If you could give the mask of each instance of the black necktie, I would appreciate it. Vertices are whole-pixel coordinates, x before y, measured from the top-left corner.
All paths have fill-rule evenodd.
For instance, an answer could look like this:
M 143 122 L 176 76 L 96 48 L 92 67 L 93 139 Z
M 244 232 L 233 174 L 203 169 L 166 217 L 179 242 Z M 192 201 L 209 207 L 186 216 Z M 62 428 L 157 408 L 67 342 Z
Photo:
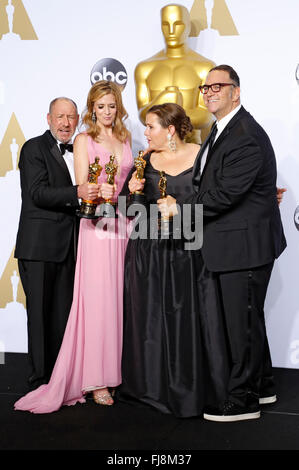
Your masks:
M 204 146 L 202 147 L 200 159 L 198 161 L 195 172 L 194 171 L 193 182 L 194 188 L 196 192 L 198 191 L 198 187 L 201 176 L 202 173 L 207 160 L 209 156 L 211 150 L 218 130 L 217 127 L 216 121 L 215 121 L 212 127 L 209 135 L 204 143 Z
M 218 130 L 217 125 L 218 124 L 214 123 L 209 137 L 209 152 L 212 147 Z
M 62 155 L 64 155 L 66 150 L 70 152 L 73 152 L 73 144 L 69 144 L 67 143 L 65 144 L 61 143 L 59 144 L 60 150 Z

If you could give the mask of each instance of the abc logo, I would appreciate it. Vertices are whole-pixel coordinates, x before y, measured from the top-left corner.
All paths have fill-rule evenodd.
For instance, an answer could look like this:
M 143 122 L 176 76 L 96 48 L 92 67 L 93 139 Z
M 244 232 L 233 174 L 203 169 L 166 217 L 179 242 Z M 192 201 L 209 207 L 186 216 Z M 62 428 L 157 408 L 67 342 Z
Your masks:
M 118 61 L 112 58 L 105 58 L 98 61 L 93 67 L 90 76 L 91 83 L 93 84 L 100 80 L 105 80 L 112 81 L 116 83 L 123 88 L 126 86 L 127 80 L 127 73 L 125 67 Z
M 294 214 L 294 222 L 297 229 L 298 231 L 299 229 L 299 206 L 297 206 L 297 207 Z

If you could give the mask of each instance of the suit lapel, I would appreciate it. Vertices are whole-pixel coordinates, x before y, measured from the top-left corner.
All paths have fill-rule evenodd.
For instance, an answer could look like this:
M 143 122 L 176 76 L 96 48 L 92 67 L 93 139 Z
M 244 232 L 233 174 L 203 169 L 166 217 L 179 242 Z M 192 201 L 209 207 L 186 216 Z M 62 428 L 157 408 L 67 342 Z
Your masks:
M 51 154 L 59 164 L 61 167 L 69 177 L 71 179 L 67 166 L 63 157 L 60 152 L 56 141 L 53 137 L 50 131 L 46 131 L 45 136 L 50 149 Z
M 241 117 L 246 113 L 247 113 L 243 106 L 242 105 L 239 111 L 238 111 L 228 123 L 226 127 L 223 130 L 215 142 L 212 148 L 209 152 L 207 158 L 201 177 L 200 179 L 199 177 L 199 185 L 205 173 L 207 167 L 213 156 L 217 150 L 217 149 L 226 138 L 229 135 L 230 131 Z
M 208 145 L 213 126 L 212 126 L 209 134 L 202 145 L 200 150 L 198 154 L 194 163 L 193 170 L 192 180 L 195 185 L 198 185 L 200 178 L 201 174 L 200 173 L 200 166 L 202 157 L 207 146 Z

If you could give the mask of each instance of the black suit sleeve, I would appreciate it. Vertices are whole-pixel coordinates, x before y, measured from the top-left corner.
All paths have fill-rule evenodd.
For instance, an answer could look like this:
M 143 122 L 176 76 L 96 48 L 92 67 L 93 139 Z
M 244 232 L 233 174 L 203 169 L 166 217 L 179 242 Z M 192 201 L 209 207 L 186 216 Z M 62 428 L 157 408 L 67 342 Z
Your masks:
M 236 137 L 231 143 L 229 151 L 220 152 L 220 155 L 214 155 L 213 158 L 221 158 L 222 163 L 218 166 L 217 185 L 206 190 L 200 191 L 194 194 L 184 201 L 178 201 L 179 205 L 186 204 L 203 204 L 203 212 L 204 216 L 212 217 L 228 211 L 232 207 L 238 204 L 250 189 L 253 184 L 262 165 L 262 156 L 260 148 L 256 141 L 251 136 L 245 135 Z
M 36 206 L 47 209 L 54 208 L 74 207 L 78 206 L 77 189 L 77 185 L 53 186 L 49 180 L 49 175 L 45 159 L 46 157 L 38 146 L 32 145 L 28 141 L 23 147 L 21 151 L 19 166 L 21 173 L 23 179 L 27 185 L 29 194 Z

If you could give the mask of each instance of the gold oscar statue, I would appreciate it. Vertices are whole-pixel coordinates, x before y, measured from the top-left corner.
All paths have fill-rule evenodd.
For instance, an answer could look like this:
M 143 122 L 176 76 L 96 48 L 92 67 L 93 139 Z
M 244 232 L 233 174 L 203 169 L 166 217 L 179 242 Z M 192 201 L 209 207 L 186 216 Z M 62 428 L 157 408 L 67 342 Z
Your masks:
M 143 157 L 144 153 L 143 151 L 139 151 L 138 157 L 136 157 L 134 161 L 134 165 L 136 169 L 136 178 L 141 181 L 144 177 L 144 172 L 146 165 L 146 161 Z M 130 194 L 130 205 L 133 204 L 144 204 L 145 200 L 145 196 L 143 192 L 144 191 L 139 190 Z
M 116 209 L 116 203 L 111 201 L 110 199 L 105 199 L 105 202 L 101 203 L 100 206 L 100 217 L 113 218 L 117 218 Z M 107 175 L 107 183 L 111 185 L 114 185 L 115 181 L 115 176 L 117 172 L 118 167 L 116 163 L 115 162 L 115 155 L 110 155 L 110 159 L 109 161 L 105 166 L 105 171 Z
M 82 200 L 80 207 L 80 211 L 78 212 L 78 216 L 81 217 L 91 219 L 99 218 L 95 214 L 96 209 L 98 204 L 91 200 L 87 200 L 83 199 Z M 98 178 L 100 175 L 102 170 L 102 166 L 99 163 L 99 157 L 95 157 L 95 162 L 89 165 L 88 178 L 88 183 L 93 184 L 97 184 L 98 180 Z
M 164 171 L 159 171 L 160 177 L 158 184 L 159 189 L 161 197 L 162 198 L 166 198 L 167 194 L 166 189 L 167 191 L 167 179 Z
M 170 233 L 170 229 L 169 225 L 172 218 L 168 216 L 161 216 L 158 223 L 162 234 L 168 237 Z M 166 175 L 164 171 L 159 171 L 160 177 L 158 184 L 158 187 L 160 192 L 161 198 L 166 198 L 167 194 L 167 179 Z
M 151 106 L 171 102 L 181 105 L 191 120 L 194 130 L 191 141 L 201 143 L 201 129 L 209 127 L 213 120 L 212 115 L 207 110 L 203 101 L 203 97 L 200 93 L 198 87 L 203 84 L 210 69 L 216 64 L 188 47 L 187 41 L 191 28 L 190 14 L 186 7 L 176 4 L 169 4 L 161 9 L 162 32 L 166 43 L 166 48 L 162 50 L 152 57 L 138 64 L 135 70 L 136 97 L 140 120 L 144 125 L 146 113 Z

